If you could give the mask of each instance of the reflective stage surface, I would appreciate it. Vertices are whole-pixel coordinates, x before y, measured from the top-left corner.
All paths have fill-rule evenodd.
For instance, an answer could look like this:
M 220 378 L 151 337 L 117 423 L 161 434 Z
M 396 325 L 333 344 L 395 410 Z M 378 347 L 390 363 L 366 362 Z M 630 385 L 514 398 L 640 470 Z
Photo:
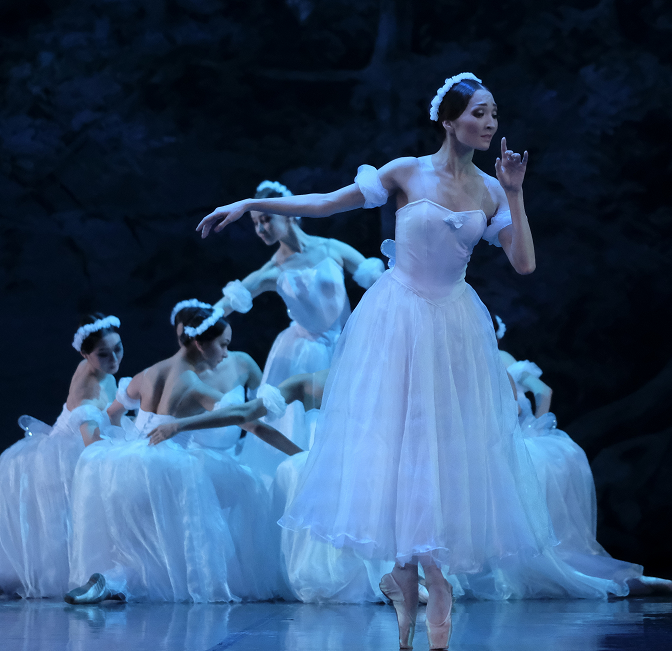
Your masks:
M 52 600 L 20 601 L 0 602 L 0 649 L 7 651 L 220 651 L 227 649 L 239 651 L 396 651 L 398 647 L 395 616 L 391 605 L 307 605 L 295 603 L 215 604 L 142 604 L 75 606 Z M 606 601 L 586 601 L 458 602 L 454 610 L 454 633 L 449 647 L 473 651 L 517 651 L 668 650 L 672 648 L 672 601 L 668 597 Z M 424 651 L 428 648 L 424 622 L 424 608 L 420 609 L 414 649 Z

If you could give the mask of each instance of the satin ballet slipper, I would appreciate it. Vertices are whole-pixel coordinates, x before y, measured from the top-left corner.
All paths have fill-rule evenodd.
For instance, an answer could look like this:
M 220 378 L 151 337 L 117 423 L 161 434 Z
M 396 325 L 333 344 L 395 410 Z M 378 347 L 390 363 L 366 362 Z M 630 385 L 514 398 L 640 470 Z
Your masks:
M 442 623 L 437 625 L 430 622 L 428 618 L 426 620 L 426 626 L 430 650 L 437 651 L 448 649 L 449 642 L 452 632 L 452 614 L 453 596 L 452 585 L 448 582 L 448 588 L 450 596 L 450 603 L 448 609 L 448 614 Z
M 112 596 L 111 592 L 107 586 L 105 576 L 99 573 L 94 573 L 86 584 L 70 591 L 64 596 L 64 600 L 70 604 L 95 604 L 110 598 Z
M 400 649 L 412 649 L 415 629 L 415 617 L 411 616 L 414 610 L 417 615 L 417 597 L 415 603 L 410 610 L 407 606 L 404 593 L 391 574 L 387 574 L 382 577 L 379 585 L 381 592 L 391 601 L 396 613 L 399 631 L 399 643 Z

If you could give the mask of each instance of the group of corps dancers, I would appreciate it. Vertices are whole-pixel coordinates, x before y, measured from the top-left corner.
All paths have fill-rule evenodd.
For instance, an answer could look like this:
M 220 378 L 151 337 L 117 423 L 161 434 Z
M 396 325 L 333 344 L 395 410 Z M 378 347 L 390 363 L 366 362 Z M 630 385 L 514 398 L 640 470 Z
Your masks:
M 497 107 L 489 90 L 470 72 L 447 79 L 432 102 L 430 116 L 444 136 L 440 151 L 430 156 L 396 159 L 379 170 L 362 165 L 353 184 L 332 193 L 295 196 L 278 182 L 262 182 L 254 198 L 219 208 L 198 224 L 204 238 L 250 212 L 258 237 L 277 250 L 263 267 L 241 280 L 230 281 L 214 306 L 192 298 L 178 303 L 170 317 L 178 341 L 175 355 L 115 384 L 123 353 L 119 318 L 103 314 L 88 315 L 72 342 L 83 358 L 75 371 L 63 411 L 52 428 L 26 416 L 20 420 L 27 434 L 0 456 L 0 590 L 26 598 L 64 596 L 69 603 L 95 603 L 104 600 L 230 601 L 281 598 L 312 602 L 374 602 L 389 599 L 396 610 L 401 648 L 412 648 L 419 601 L 427 603 L 426 626 L 431 649 L 448 648 L 453 597 L 464 595 L 483 599 L 600 597 L 672 590 L 672 582 L 643 576 L 641 566 L 612 559 L 596 541 L 595 484 L 584 452 L 556 426 L 550 407 L 550 389 L 539 379 L 542 370 L 497 348 L 506 328 L 500 318 L 493 319 L 464 278 L 471 252 L 480 239 L 501 247 L 518 273 L 531 273 L 535 266 L 534 248 L 521 192 L 528 157 L 508 150 L 504 138 L 493 178 L 472 164 L 473 150 L 487 150 L 497 129 Z M 348 244 L 305 234 L 300 219 L 383 205 L 394 194 L 398 205 L 395 242 L 385 242 L 389 270 L 379 258 L 366 259 Z M 236 337 L 225 318 L 231 311 L 248 312 L 256 295 L 275 290 L 286 303 L 292 324 L 277 336 L 262 372 L 248 354 L 230 350 Z M 352 315 L 344 285 L 344 271 L 367 291 Z

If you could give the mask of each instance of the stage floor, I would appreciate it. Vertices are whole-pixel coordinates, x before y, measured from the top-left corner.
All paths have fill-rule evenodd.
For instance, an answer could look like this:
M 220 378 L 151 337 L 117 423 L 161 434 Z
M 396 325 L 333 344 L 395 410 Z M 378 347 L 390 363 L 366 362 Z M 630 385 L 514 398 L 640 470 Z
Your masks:
M 312 605 L 279 602 L 234 605 L 222 604 L 143 604 L 72 606 L 54 600 L 24 601 L 0 602 L 0 650 L 9 651 L 216 651 L 396 651 L 398 647 L 395 615 L 391 605 Z M 598 601 L 543 601 L 493 602 L 462 601 L 456 604 L 451 649 L 477 651 L 561 651 L 624 650 L 669 651 L 672 647 L 672 598 L 637 598 L 628 600 Z M 414 649 L 425 651 L 428 647 L 424 622 L 424 608 L 420 609 Z

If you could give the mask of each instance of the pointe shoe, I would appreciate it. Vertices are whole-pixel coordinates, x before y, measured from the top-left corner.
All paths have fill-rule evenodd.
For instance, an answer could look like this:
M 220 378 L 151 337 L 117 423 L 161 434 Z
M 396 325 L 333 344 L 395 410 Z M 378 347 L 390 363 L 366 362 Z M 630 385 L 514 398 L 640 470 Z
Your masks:
M 412 649 L 415 629 L 415 617 L 411 616 L 414 609 L 417 616 L 417 599 L 413 609 L 409 612 L 403 592 L 401 588 L 397 583 L 392 575 L 388 573 L 382 577 L 379 586 L 382 593 L 391 601 L 396 613 L 399 631 L 399 643 L 400 649 Z
M 448 588 L 450 595 L 450 604 L 448 609 L 448 613 L 444 621 L 438 625 L 431 624 L 430 620 L 426 618 L 426 626 L 430 650 L 435 651 L 448 649 L 449 642 L 452 632 L 452 614 L 453 596 L 452 585 L 448 582 Z
M 98 573 L 94 573 L 86 584 L 70 591 L 64 596 L 64 600 L 70 604 L 92 604 L 99 603 L 109 598 L 113 595 L 107 586 L 104 575 Z

